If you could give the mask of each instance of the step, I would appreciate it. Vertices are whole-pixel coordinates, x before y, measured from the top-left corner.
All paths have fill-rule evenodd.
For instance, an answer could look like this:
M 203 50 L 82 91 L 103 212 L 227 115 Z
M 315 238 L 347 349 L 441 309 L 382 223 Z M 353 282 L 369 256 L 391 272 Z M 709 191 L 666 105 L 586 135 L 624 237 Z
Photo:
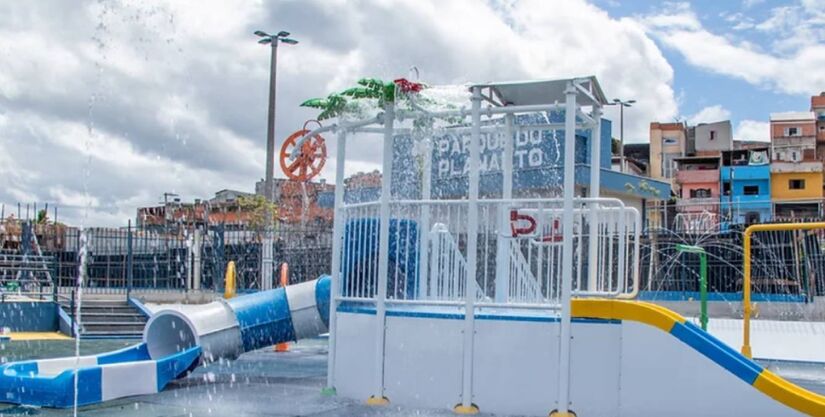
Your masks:
M 98 316 L 94 317 L 86 316 L 81 316 L 81 322 L 85 324 L 86 323 L 91 323 L 95 324 L 100 323 L 120 323 L 127 324 L 146 323 L 147 319 L 143 317 L 114 317 Z
M 81 339 L 102 339 L 125 338 L 133 338 L 137 339 L 142 337 L 142 333 L 136 332 L 105 331 L 93 331 L 89 332 L 82 332 L 80 336 Z
M 142 333 L 145 327 L 145 324 L 129 324 L 125 325 L 122 323 L 103 323 L 99 324 L 83 323 L 81 334 L 83 335 L 101 331 L 112 332 L 117 332 Z

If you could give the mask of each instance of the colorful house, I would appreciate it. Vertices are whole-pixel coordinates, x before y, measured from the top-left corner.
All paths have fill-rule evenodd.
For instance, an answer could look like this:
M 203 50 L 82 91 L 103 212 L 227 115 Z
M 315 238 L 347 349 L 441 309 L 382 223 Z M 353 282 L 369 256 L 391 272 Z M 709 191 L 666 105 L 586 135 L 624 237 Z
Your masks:
M 649 176 L 654 179 L 670 182 L 672 186 L 675 185 L 673 180 L 676 168 L 675 159 L 683 157 L 687 155 L 688 149 L 687 126 L 682 123 L 664 123 L 654 122 L 650 124 L 650 162 L 648 172 Z
M 791 217 L 814 217 L 820 215 L 823 192 L 823 164 L 816 156 L 817 141 L 816 134 L 816 120 L 813 112 L 771 113 L 771 195 L 774 205 L 774 213 L 776 217 L 784 218 Z
M 720 214 L 734 224 L 749 224 L 769 221 L 772 214 L 771 189 L 771 177 L 769 153 L 769 147 L 762 148 L 744 149 L 722 152 L 722 165 L 720 171 L 721 183 Z
M 720 178 L 720 157 L 685 157 L 674 159 L 677 167 L 675 180 L 680 191 L 680 197 L 677 201 L 677 211 L 686 214 L 697 214 L 702 213 L 719 214 Z

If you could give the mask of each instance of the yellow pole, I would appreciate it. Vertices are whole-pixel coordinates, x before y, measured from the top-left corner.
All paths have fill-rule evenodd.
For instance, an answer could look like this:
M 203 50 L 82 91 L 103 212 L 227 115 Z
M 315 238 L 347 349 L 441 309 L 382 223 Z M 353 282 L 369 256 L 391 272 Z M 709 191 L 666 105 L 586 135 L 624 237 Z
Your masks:
M 285 288 L 288 284 L 288 265 L 285 261 L 281 267 L 280 282 L 280 286 Z M 289 344 L 285 343 L 280 343 L 276 344 L 275 349 L 276 352 L 287 352 L 289 349 Z
M 752 225 L 746 228 L 744 235 L 743 249 L 744 263 L 743 267 L 744 271 L 743 284 L 743 345 L 741 351 L 744 356 L 752 359 L 752 352 L 750 342 L 750 317 L 752 312 L 751 299 L 751 237 L 754 232 L 773 231 L 784 231 L 807 230 L 825 229 L 825 222 L 815 222 L 811 223 L 785 223 Z
M 227 265 L 225 276 L 225 285 L 224 298 L 227 299 L 233 298 L 236 294 L 236 272 L 235 265 L 234 261 L 229 261 Z

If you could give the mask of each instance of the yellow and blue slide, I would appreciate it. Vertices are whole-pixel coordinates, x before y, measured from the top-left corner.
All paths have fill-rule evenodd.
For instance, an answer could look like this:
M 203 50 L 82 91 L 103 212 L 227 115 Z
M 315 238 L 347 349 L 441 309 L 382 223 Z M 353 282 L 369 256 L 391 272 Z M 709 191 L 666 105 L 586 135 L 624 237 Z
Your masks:
M 749 359 L 676 313 L 661 306 L 645 302 L 599 299 L 577 299 L 572 302 L 572 316 L 579 318 L 601 319 L 644 324 L 668 334 L 694 351 L 699 353 L 727 372 L 759 392 L 790 409 L 800 413 L 815 416 L 825 416 L 825 397 L 805 389 L 788 381 Z M 683 367 L 695 366 L 686 359 Z M 678 380 L 678 375 L 672 375 L 671 380 Z M 655 349 L 662 344 L 655 344 L 650 347 Z M 696 402 L 702 401 L 702 396 L 697 396 Z M 655 352 L 649 352 L 651 359 L 655 356 Z M 779 407 L 780 412 L 785 408 Z M 719 393 L 724 397 L 725 393 Z

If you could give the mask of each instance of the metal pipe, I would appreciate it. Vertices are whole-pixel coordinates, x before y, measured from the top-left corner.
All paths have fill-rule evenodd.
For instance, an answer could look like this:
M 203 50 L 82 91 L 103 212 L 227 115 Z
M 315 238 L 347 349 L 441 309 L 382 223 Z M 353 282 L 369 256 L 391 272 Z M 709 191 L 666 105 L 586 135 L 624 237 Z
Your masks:
M 563 232 L 561 294 L 560 304 L 561 308 L 560 351 L 559 360 L 558 413 L 563 416 L 568 416 L 570 388 L 570 384 L 571 306 L 572 281 L 573 277 L 573 259 L 574 215 L 573 206 L 575 190 L 574 171 L 575 157 L 575 116 L 577 107 L 576 102 L 576 87 L 570 82 L 565 91 L 565 121 L 566 127 L 564 133 L 565 138 L 563 212 Z
M 395 110 L 393 101 L 385 104 L 384 121 L 384 136 L 382 166 L 382 182 L 379 213 L 379 262 L 376 283 L 376 319 L 374 393 L 367 402 L 372 405 L 386 405 L 389 401 L 384 395 L 384 353 L 386 330 L 386 304 L 389 263 L 389 243 L 390 201 L 392 188 L 393 142 L 393 130 Z
M 338 304 L 337 297 L 340 296 L 342 283 L 341 276 L 341 270 L 343 251 L 343 238 L 346 212 L 344 210 L 344 169 L 346 153 L 346 131 L 342 130 L 338 133 L 336 155 L 336 181 L 333 226 L 332 271 L 331 277 L 330 294 L 329 328 L 327 374 L 327 383 L 323 393 L 328 395 L 335 394 L 335 366 L 337 347 L 337 308 Z
M 752 351 L 750 343 L 750 317 L 752 313 L 751 296 L 751 241 L 753 232 L 774 231 L 785 231 L 825 229 L 825 222 L 815 222 L 811 223 L 788 223 L 766 224 L 751 225 L 746 228 L 744 233 L 743 252 L 743 334 L 743 344 L 741 349 L 741 353 L 748 358 L 752 358 Z
M 479 169 L 481 130 L 481 92 L 479 87 L 473 87 L 472 94 L 472 130 L 470 142 L 469 157 L 465 163 L 469 163 L 468 218 L 466 268 L 464 289 L 465 309 L 463 344 L 462 388 L 462 402 L 457 411 L 462 412 L 478 412 L 472 402 L 473 385 L 472 387 L 474 346 L 474 326 L 476 286 L 477 256 L 478 238 L 477 234 L 478 226 L 478 207 L 480 174 Z
M 505 133 L 503 139 L 504 148 L 502 166 L 502 200 L 512 199 L 513 177 L 514 131 L 514 124 L 513 115 L 507 114 L 505 117 Z M 495 296 L 496 302 L 502 303 L 507 301 L 509 294 L 509 281 L 510 253 L 511 249 L 509 240 L 505 241 L 499 238 L 497 246 Z M 500 207 L 499 220 L 499 234 L 505 233 L 509 220 L 507 211 Z

